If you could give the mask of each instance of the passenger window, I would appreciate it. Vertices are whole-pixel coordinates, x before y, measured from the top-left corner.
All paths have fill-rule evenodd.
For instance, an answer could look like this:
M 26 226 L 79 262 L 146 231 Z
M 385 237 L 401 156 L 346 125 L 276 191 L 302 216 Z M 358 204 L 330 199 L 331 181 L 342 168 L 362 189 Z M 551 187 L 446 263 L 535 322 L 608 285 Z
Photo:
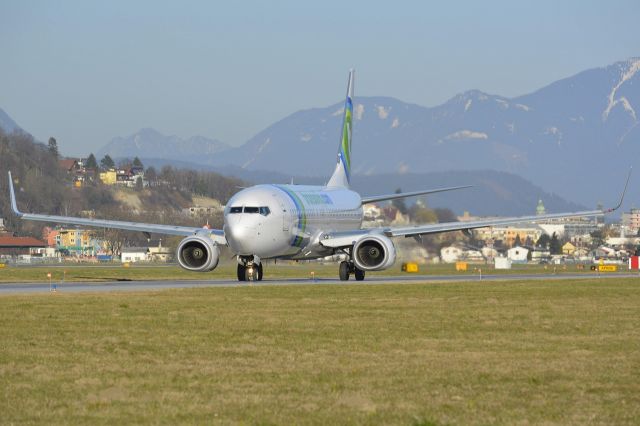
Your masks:
M 246 207 L 245 205 L 244 209 L 244 213 L 259 213 L 259 208 L 257 207 Z
M 242 207 L 231 207 L 229 211 L 229 213 L 242 213 Z
M 268 216 L 270 213 L 270 209 L 267 207 L 260 207 L 259 210 L 260 210 L 260 214 L 264 216 Z

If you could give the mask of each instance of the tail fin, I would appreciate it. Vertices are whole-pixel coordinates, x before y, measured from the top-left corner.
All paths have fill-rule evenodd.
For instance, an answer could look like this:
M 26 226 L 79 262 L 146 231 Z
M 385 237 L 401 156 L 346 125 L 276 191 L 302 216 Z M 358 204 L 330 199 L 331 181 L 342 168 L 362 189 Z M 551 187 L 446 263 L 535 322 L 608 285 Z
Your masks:
M 353 105 L 352 101 L 354 89 L 354 80 L 355 70 L 350 70 L 346 97 L 344 109 L 343 121 L 341 139 L 337 159 L 337 164 L 335 170 L 326 187 L 341 187 L 348 188 L 350 184 L 351 164 L 351 151 L 352 129 Z

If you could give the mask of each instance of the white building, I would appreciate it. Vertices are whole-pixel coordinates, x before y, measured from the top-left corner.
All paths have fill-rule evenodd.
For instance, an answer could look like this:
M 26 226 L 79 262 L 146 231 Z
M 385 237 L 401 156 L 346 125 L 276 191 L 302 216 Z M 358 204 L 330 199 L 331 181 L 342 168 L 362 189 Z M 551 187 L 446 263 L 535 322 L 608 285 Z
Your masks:
M 441 249 L 440 256 L 443 262 L 448 263 L 452 263 L 456 262 L 461 259 L 463 253 L 463 249 L 459 247 L 453 246 L 448 246 L 450 247 L 445 247 Z
M 526 263 L 529 251 L 529 250 L 523 247 L 517 246 L 507 250 L 507 258 L 511 260 L 512 262 L 517 263 Z
M 149 261 L 149 249 L 146 247 L 130 247 L 122 249 L 121 254 L 121 262 L 130 262 Z
M 448 263 L 453 263 L 459 261 L 483 262 L 485 258 L 480 250 L 472 249 L 467 249 L 455 246 L 451 246 L 441 249 L 440 256 L 443 262 Z

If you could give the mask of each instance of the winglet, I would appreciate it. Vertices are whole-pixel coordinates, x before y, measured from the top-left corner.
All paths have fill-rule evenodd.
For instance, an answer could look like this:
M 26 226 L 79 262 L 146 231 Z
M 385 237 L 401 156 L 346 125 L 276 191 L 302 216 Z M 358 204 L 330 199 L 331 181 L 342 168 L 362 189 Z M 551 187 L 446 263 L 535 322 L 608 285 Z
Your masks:
M 18 210 L 16 198 L 14 188 L 14 186 L 11 173 L 12 172 L 8 171 L 8 181 L 10 192 L 11 203 L 11 207 L 14 213 L 15 214 L 20 217 L 24 215 L 23 214 Z
M 632 165 L 629 169 L 629 170 L 625 185 L 618 204 L 615 207 L 605 210 L 604 213 L 610 213 L 620 208 L 622 204 L 627 190 L 628 184 L 629 183 L 632 171 Z

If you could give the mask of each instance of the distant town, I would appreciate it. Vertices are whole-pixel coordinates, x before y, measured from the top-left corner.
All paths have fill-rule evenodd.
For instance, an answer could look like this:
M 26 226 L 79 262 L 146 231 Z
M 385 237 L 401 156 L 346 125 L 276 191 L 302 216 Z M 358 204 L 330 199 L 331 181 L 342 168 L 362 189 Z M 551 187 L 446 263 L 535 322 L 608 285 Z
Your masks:
M 464 262 L 501 265 L 516 263 L 546 263 L 553 264 L 576 263 L 589 264 L 600 262 L 624 264 L 633 256 L 638 254 L 640 223 L 640 209 L 635 208 L 623 213 L 619 223 L 605 223 L 602 218 L 577 218 L 525 224 L 517 226 L 498 226 L 483 228 L 466 233 L 459 232 L 425 238 L 421 241 L 402 242 L 398 248 L 404 260 L 423 264 Z M 133 246 L 109 236 L 105 230 L 60 226 L 43 228 L 40 238 L 16 235 L 7 227 L 4 219 L 0 217 L 0 262 L 9 263 L 99 262 L 173 262 L 174 248 L 170 241 L 146 239 L 146 244 Z M 88 158 L 61 158 L 57 165 L 76 189 L 87 185 L 125 188 L 132 191 L 165 184 L 153 168 L 146 168 L 138 158 L 117 166 L 108 155 L 99 164 L 91 154 Z M 414 205 L 408 206 L 402 201 L 365 205 L 363 227 L 425 223 L 446 220 L 468 221 L 484 219 L 469 212 L 457 216 L 445 209 L 429 209 L 420 198 Z M 198 221 L 204 226 L 221 218 L 224 207 L 218 200 L 209 200 L 205 205 L 193 203 L 180 210 L 183 217 Z M 543 200 L 539 200 L 537 205 L 531 207 L 531 214 L 544 215 L 546 211 Z M 93 212 L 82 212 L 86 216 L 91 216 Z

